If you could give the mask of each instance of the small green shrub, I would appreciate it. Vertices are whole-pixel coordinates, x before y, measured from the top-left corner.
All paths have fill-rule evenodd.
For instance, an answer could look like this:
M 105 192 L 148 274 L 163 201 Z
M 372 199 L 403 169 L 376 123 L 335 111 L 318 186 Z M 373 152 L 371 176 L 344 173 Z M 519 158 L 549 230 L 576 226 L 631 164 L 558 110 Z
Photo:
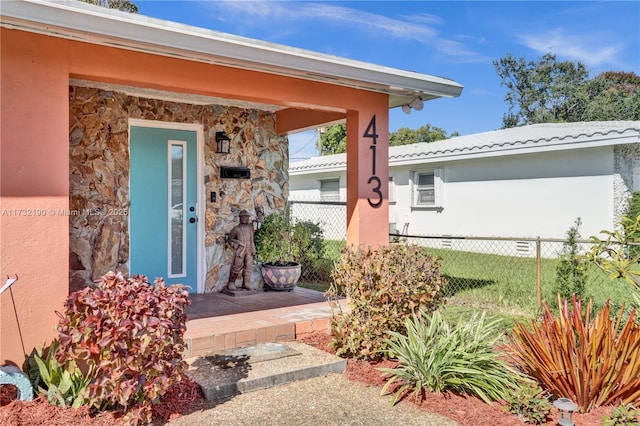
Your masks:
M 441 299 L 445 280 L 440 272 L 440 264 L 438 259 L 427 254 L 424 248 L 416 245 L 394 244 L 376 249 L 359 247 L 345 249 L 339 262 L 336 263 L 332 276 L 333 282 L 326 294 L 330 299 L 346 295 L 351 312 L 334 315 L 331 321 L 333 337 L 331 345 L 335 347 L 338 355 L 344 355 L 357 358 L 378 359 L 383 357 L 389 344 L 385 341 L 387 330 L 401 333 L 405 331 L 404 318 L 421 309 L 426 312 L 435 311 Z
M 138 275 L 126 279 L 119 273 L 110 272 L 101 279 L 96 288 L 87 288 L 70 294 L 66 301 L 64 314 L 58 313 L 60 318 L 58 326 L 60 347 L 55 353 L 58 363 L 66 365 L 76 361 L 89 369 L 92 379 L 86 394 L 89 403 L 93 408 L 102 409 L 120 406 L 129 409 L 129 415 L 135 421 L 151 421 L 151 404 L 155 402 L 175 383 L 179 381 L 186 364 L 181 357 L 185 347 L 183 337 L 186 330 L 186 316 L 183 310 L 190 302 L 184 285 L 165 286 L 163 279 L 156 279 L 154 285 L 150 284 L 145 276 Z
M 618 407 L 613 407 L 611 416 L 606 416 L 603 420 L 603 426 L 615 426 L 640 425 L 640 410 L 636 409 L 633 405 L 630 404 L 626 405 L 622 405 Z
M 593 244 L 590 251 L 585 257 L 604 271 L 612 280 L 621 278 L 640 289 L 640 254 L 632 255 L 629 249 L 629 243 L 638 241 L 629 238 L 628 236 L 640 234 L 640 216 L 633 219 L 622 217 L 618 224 L 618 229 L 611 231 L 604 230 L 600 232 L 605 238 L 594 236 L 590 238 Z
M 380 368 L 390 376 L 381 393 L 385 393 L 396 384 L 400 385 L 392 400 L 392 406 L 411 388 L 415 395 L 424 390 L 441 393 L 446 391 L 477 396 L 487 403 L 504 398 L 513 391 L 522 377 L 505 362 L 493 348 L 500 337 L 500 320 L 487 320 L 485 314 L 479 315 L 475 314 L 468 320 L 460 319 L 455 326 L 450 326 L 437 310 L 430 315 L 424 311 L 405 319 L 405 334 L 391 331 L 387 333 L 391 336 L 386 341 L 389 347 L 388 354 L 391 358 L 395 358 L 400 362 L 396 368 Z
M 256 248 L 257 261 L 276 264 L 284 264 L 293 261 L 304 264 L 302 280 L 313 274 L 310 270 L 318 259 L 322 259 L 324 255 L 323 231 L 319 224 L 308 221 L 300 221 L 292 225 L 288 210 L 283 213 L 272 213 L 266 216 L 254 237 Z
M 508 405 L 507 408 L 509 412 L 517 415 L 523 422 L 537 425 L 546 424 L 547 419 L 551 412 L 552 406 L 548 392 L 542 390 L 538 384 L 534 383 L 522 383 L 515 392 L 507 395 L 505 399 Z
M 259 229 L 255 233 L 254 238 L 256 249 L 256 256 L 258 261 L 268 263 L 281 264 L 293 260 L 291 244 L 291 228 L 288 219 L 285 215 L 277 213 L 271 213 L 264 218 Z
M 584 296 L 587 279 L 587 270 L 588 264 L 586 259 L 580 255 L 579 250 L 578 241 L 580 238 L 579 228 L 581 224 L 581 220 L 579 217 L 575 222 L 575 224 L 566 232 L 567 242 L 564 243 L 563 252 L 556 270 L 556 292 L 560 294 L 563 299 L 570 299 L 573 293 L 580 298 Z
M 293 260 L 303 265 L 301 279 L 308 280 L 313 278 L 322 273 L 322 265 L 321 261 L 324 256 L 324 243 L 323 245 L 324 234 L 322 229 L 319 224 L 309 221 L 301 221 L 295 223 L 292 229 L 292 240 L 291 238 Z
M 53 405 L 63 406 L 79 407 L 87 402 L 86 391 L 92 377 L 92 369 L 88 371 L 86 375 L 78 368 L 75 361 L 69 361 L 64 364 L 59 363 L 54 356 L 59 347 L 59 342 L 55 340 L 46 348 L 42 347 L 38 350 L 34 349 L 25 361 L 24 369 L 27 373 L 37 393 L 46 397 L 48 402 Z

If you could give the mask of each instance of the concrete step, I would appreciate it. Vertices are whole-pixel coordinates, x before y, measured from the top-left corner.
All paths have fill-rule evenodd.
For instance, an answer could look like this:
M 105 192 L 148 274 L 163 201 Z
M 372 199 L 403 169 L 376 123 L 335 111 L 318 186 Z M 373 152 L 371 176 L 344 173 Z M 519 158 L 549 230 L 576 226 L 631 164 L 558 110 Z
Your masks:
M 190 378 L 200 385 L 207 400 L 216 400 L 230 397 L 238 394 L 272 387 L 277 385 L 335 373 L 342 373 L 346 367 L 346 360 L 302 343 L 292 341 L 276 343 L 264 343 L 249 347 L 227 350 L 200 357 L 187 359 L 189 367 L 186 373 Z

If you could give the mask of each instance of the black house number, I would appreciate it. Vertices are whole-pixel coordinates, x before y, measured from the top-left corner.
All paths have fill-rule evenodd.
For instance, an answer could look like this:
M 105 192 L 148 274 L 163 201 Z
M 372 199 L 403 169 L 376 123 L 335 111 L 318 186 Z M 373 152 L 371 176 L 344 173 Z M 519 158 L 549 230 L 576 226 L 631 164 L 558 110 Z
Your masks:
M 368 184 L 373 184 L 372 192 L 375 194 L 375 197 L 369 197 L 367 200 L 371 207 L 378 208 L 382 204 L 383 198 L 381 188 L 382 183 L 380 178 L 376 174 L 376 147 L 378 135 L 376 129 L 376 115 L 373 116 L 363 136 L 363 137 L 372 139 L 372 145 L 369 147 L 372 151 L 372 174 L 368 180 Z

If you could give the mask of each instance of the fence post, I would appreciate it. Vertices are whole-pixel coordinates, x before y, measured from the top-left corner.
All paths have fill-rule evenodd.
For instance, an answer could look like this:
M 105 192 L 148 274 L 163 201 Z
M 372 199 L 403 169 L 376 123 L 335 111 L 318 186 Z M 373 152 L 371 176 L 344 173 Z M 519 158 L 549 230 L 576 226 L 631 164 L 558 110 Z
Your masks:
M 536 240 L 536 284 L 537 306 L 538 310 L 541 306 L 542 297 L 541 280 L 541 241 L 539 236 Z

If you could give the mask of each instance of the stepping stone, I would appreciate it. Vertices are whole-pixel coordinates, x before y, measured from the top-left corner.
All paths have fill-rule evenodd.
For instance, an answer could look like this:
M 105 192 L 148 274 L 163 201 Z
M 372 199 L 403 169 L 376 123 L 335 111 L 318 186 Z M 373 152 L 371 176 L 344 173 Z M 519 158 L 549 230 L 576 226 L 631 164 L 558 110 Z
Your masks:
M 201 357 L 188 359 L 189 368 L 185 374 L 200 385 L 207 400 L 217 400 L 230 397 L 238 394 L 272 387 L 277 385 L 335 373 L 342 373 L 346 367 L 346 360 L 307 345 L 297 342 L 288 342 L 284 343 L 267 343 L 224 351 Z

